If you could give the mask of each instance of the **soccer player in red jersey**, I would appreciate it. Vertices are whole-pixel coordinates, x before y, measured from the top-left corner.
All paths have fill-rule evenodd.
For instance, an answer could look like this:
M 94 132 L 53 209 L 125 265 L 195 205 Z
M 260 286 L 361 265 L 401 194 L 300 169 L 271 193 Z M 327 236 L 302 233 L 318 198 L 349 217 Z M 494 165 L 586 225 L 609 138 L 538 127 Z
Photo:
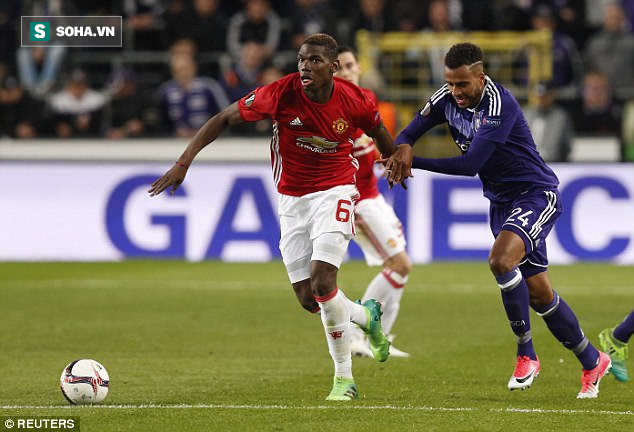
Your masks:
M 299 49 L 297 59 L 298 72 L 288 75 L 273 83 L 256 89 L 208 120 L 196 134 L 173 166 L 150 186 L 149 194 L 154 197 L 169 188 L 173 193 L 184 180 L 187 170 L 197 154 L 229 126 L 269 118 L 273 119 L 273 135 L 270 146 L 273 173 L 279 196 L 278 210 L 281 230 L 280 250 L 289 278 L 300 304 L 311 312 L 320 312 L 330 353 L 334 363 L 334 384 L 327 399 L 345 401 L 358 398 L 358 391 L 352 375 L 352 364 L 348 333 L 351 321 L 357 324 L 367 333 L 375 359 L 385 361 L 389 354 L 389 344 L 381 328 L 379 303 L 372 299 L 362 304 L 351 302 L 337 286 L 337 273 L 354 231 L 354 207 L 358 194 L 355 184 L 358 162 L 352 155 L 354 133 L 360 128 L 376 142 L 382 154 L 388 158 L 385 165 L 391 184 L 401 182 L 411 174 L 408 162 L 412 157 L 405 149 L 395 151 L 391 137 L 384 127 L 376 106 L 357 85 L 332 77 L 339 67 L 336 40 L 327 34 L 313 34 L 306 38 Z
M 407 281 L 412 265 L 405 249 L 405 239 L 402 225 L 393 209 L 379 192 L 378 179 L 374 171 L 378 154 L 374 141 L 361 130 L 356 131 L 353 149 L 353 155 L 359 162 L 356 184 L 360 197 L 355 208 L 355 226 L 356 230 L 354 241 L 362 248 L 368 266 L 383 266 L 382 271 L 377 274 L 368 286 L 363 296 L 363 300 L 374 299 L 381 303 L 382 314 L 382 329 L 392 339 L 391 331 L 398 314 L 404 287 Z M 338 46 L 338 59 L 341 67 L 334 75 L 359 85 L 361 70 L 356 54 L 350 46 Z M 364 356 L 372 356 L 368 342 L 361 330 L 353 326 L 351 333 L 351 350 L 353 354 Z M 391 344 L 390 357 L 409 357 L 408 353 L 397 349 Z M 376 95 L 370 89 L 364 89 L 369 99 L 377 101 Z

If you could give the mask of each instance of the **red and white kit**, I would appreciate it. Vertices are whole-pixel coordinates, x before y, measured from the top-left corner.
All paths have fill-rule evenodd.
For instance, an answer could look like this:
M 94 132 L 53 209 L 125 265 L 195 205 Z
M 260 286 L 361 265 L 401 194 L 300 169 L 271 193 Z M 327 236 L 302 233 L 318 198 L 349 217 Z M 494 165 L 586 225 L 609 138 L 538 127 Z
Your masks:
M 364 134 L 362 130 L 357 130 L 354 135 L 353 148 L 353 156 L 359 161 L 359 170 L 357 174 L 357 186 L 360 196 L 355 211 L 356 234 L 354 239 L 363 251 L 367 264 L 373 266 L 383 265 L 386 259 L 404 251 L 406 243 L 401 222 L 395 214 L 393 209 L 379 192 L 378 187 L 378 179 L 375 173 L 375 162 L 379 154 L 377 149 L 372 139 Z M 369 99 L 376 101 L 376 95 L 368 89 L 363 89 Z
M 273 119 L 273 135 L 270 146 L 273 175 L 280 197 L 278 212 L 280 217 L 281 229 L 280 249 L 292 283 L 306 279 L 310 276 L 310 259 L 320 259 L 338 267 L 346 253 L 348 242 L 354 231 L 354 204 L 358 196 L 355 179 L 359 164 L 352 154 L 354 133 L 357 129 L 368 130 L 375 128 L 381 120 L 375 100 L 370 99 L 360 87 L 335 77 L 332 98 L 325 104 L 314 103 L 305 95 L 298 72 L 287 76 L 269 85 L 258 88 L 239 101 L 240 114 L 245 121 L 255 121 L 267 118 Z M 344 241 L 333 240 L 333 236 L 338 234 Z

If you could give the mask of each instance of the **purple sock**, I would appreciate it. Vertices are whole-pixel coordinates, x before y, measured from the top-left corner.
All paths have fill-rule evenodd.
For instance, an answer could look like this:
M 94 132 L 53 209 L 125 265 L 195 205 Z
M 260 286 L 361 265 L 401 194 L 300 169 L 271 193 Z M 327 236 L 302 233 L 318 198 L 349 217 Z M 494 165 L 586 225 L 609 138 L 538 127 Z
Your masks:
M 583 332 L 574 313 L 564 300 L 554 291 L 554 298 L 551 303 L 535 310 L 544 320 L 551 333 L 568 349 L 574 353 L 582 364 L 583 369 L 589 370 L 594 368 L 597 363 L 599 354 L 595 347 L 588 341 Z
M 634 309 L 623 321 L 623 322 L 616 327 L 613 333 L 613 336 L 620 341 L 626 343 L 629 341 L 630 337 L 634 332 Z
M 537 358 L 532 342 L 532 338 L 530 329 L 529 304 L 529 297 L 528 288 L 518 268 L 516 268 L 505 275 L 496 276 L 496 280 L 501 290 L 502 299 L 509 323 L 513 332 L 517 337 L 518 344 L 517 353 L 518 356 L 527 356 L 533 360 Z

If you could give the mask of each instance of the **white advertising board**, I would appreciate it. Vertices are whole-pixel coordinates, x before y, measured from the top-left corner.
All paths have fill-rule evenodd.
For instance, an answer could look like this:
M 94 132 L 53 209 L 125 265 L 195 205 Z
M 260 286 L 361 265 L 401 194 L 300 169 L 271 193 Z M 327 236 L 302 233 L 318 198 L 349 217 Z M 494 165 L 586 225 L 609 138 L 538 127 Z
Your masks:
M 279 226 L 276 213 L 277 200 L 269 165 L 263 162 L 241 163 L 197 162 L 190 168 L 186 181 L 175 195 L 147 196 L 148 185 L 168 168 L 168 163 L 107 162 L 7 162 L 0 163 L 0 182 L 4 186 L 2 211 L 0 215 L 0 260 L 9 261 L 63 260 L 106 261 L 130 258 L 170 258 L 191 260 L 220 259 L 230 261 L 264 261 L 278 258 Z M 634 265 L 634 164 L 561 164 L 553 166 L 560 179 L 564 212 L 548 240 L 549 262 L 559 264 L 593 260 Z M 477 178 L 446 176 L 416 171 L 407 191 L 398 187 L 386 194 L 405 226 L 409 252 L 415 264 L 444 260 L 485 260 L 492 240 L 487 222 L 488 206 Z M 361 258 L 359 249 L 353 245 L 350 249 L 350 259 Z

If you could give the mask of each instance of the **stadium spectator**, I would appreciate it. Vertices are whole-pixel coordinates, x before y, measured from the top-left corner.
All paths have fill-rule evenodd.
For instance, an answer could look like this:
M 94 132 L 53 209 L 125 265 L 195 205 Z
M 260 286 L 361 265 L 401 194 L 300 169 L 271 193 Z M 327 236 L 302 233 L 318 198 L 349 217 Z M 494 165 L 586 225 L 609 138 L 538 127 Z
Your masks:
M 42 118 L 42 113 L 44 109 L 44 102 L 35 98 L 23 89 L 19 81 L 15 76 L 7 75 L 2 80 L 2 85 L 0 89 L 0 137 L 6 136 L 14 138 L 34 138 L 39 137 Z
M 427 24 L 424 29 L 424 31 L 439 33 L 460 30 L 459 26 L 452 22 L 451 18 L 450 5 L 449 0 L 430 0 L 427 12 Z
M 584 76 L 581 99 L 572 109 L 571 112 L 575 130 L 578 135 L 585 136 L 612 136 L 616 137 L 620 136 L 622 112 L 621 104 L 613 99 L 613 92 L 608 79 L 602 72 L 590 70 Z
M 634 310 L 632 310 L 624 319 L 620 324 L 612 328 L 607 328 L 601 331 L 599 335 L 599 339 L 603 350 L 609 354 L 612 361 L 612 367 L 611 372 L 618 381 L 624 382 L 628 381 L 627 358 L 628 360 L 628 342 L 634 332 Z
M 485 74 L 481 48 L 470 43 L 460 43 L 451 47 L 445 58 L 445 84 L 436 91 L 423 108 L 395 140 L 399 147 L 408 147 L 411 156 L 412 147 L 424 133 L 434 126 L 447 123 L 452 136 L 462 151 L 461 156 L 446 158 L 413 158 L 412 167 L 439 173 L 470 176 L 478 175 L 482 183 L 484 195 L 490 202 L 490 227 L 495 239 L 488 258 L 489 266 L 501 291 L 502 300 L 511 328 L 517 339 L 517 357 L 515 369 L 508 383 L 509 390 L 528 388 L 540 371 L 540 363 L 532 343 L 530 316 L 531 307 L 542 317 L 552 334 L 577 357 L 582 366 L 582 387 L 576 398 L 594 398 L 598 396 L 600 379 L 610 369 L 610 359 L 608 355 L 597 350 L 584 335 L 573 311 L 552 287 L 547 272 L 546 238 L 563 210 L 558 190 L 559 179 L 539 155 L 518 103 L 509 91 Z
M 338 33 L 337 28 L 338 20 L 328 0 L 293 0 L 289 14 L 291 25 L 290 31 L 291 37 L 291 46 L 286 48 L 297 50 L 307 35 L 315 33 L 325 33 L 335 35 Z
M 602 26 L 603 18 L 603 10 L 604 6 L 607 2 L 616 1 L 614 0 L 602 0 L 598 1 L 586 0 L 585 3 L 585 22 L 589 33 L 592 34 L 600 30 Z
M 546 30 L 552 33 L 552 77 L 549 84 L 554 91 L 557 98 L 571 99 L 575 97 L 582 79 L 583 71 L 583 61 L 574 40 L 569 36 L 558 30 L 556 12 L 551 5 L 541 3 L 533 10 L 531 21 L 532 29 L 537 31 Z M 527 54 L 523 53 L 521 61 L 516 65 L 521 74 L 517 81 L 525 85 L 528 80 L 528 61 Z
M 387 6 L 386 0 L 359 0 L 359 6 L 356 10 L 351 20 L 350 24 L 352 41 L 350 43 L 355 44 L 354 35 L 360 30 L 366 30 L 372 32 L 378 32 L 395 31 L 398 27 L 397 19 L 394 13 L 394 8 Z
M 222 86 L 214 79 L 197 76 L 197 67 L 195 59 L 189 55 L 173 55 L 170 60 L 170 66 L 173 78 L 161 85 L 158 92 L 158 97 L 164 124 L 172 135 L 180 137 L 192 137 L 208 118 L 219 112 L 229 104 L 229 100 Z
M 219 7 L 219 0 L 194 0 L 193 5 L 193 14 L 190 29 L 190 35 L 198 47 L 199 52 L 226 51 L 226 38 L 228 18 Z
M 192 38 L 183 37 L 174 41 L 169 47 L 168 49 L 170 57 L 173 57 L 177 55 L 184 54 L 195 58 L 197 59 L 202 57 L 197 55 L 200 53 L 198 47 Z M 220 65 L 221 61 L 215 61 L 208 58 L 203 61 L 197 61 L 197 67 L 198 75 L 203 76 L 218 77 L 220 73 Z M 219 54 L 218 59 L 221 60 L 229 55 Z M 169 67 L 168 66 L 165 79 L 167 79 L 170 75 Z
M 441 33 L 460 30 L 451 22 L 450 7 L 448 0 L 433 0 L 429 3 L 428 14 L 428 26 L 422 30 L 431 35 Z M 444 81 L 444 77 L 442 73 L 444 66 L 444 54 L 448 48 L 445 44 L 439 43 L 427 50 L 429 58 L 429 71 L 430 79 L 428 84 L 437 85 L 441 85 Z
M 420 8 L 416 8 L 413 10 L 407 9 L 407 3 L 402 6 L 402 7 L 395 9 L 394 15 L 395 14 L 397 26 L 396 31 L 400 32 L 409 33 L 413 33 L 421 30 L 421 27 L 423 27 L 422 20 L 423 22 L 422 15 L 418 10 Z
M 379 303 L 373 300 L 358 304 L 348 299 L 337 286 L 337 274 L 353 232 L 354 201 L 358 193 L 355 186 L 356 161 L 352 157 L 352 134 L 360 127 L 375 140 L 384 155 L 390 155 L 393 150 L 392 139 L 382 125 L 380 115 L 358 87 L 343 80 L 334 80 L 333 75 L 338 68 L 336 39 L 324 34 L 316 34 L 308 37 L 298 50 L 298 72 L 286 76 L 270 85 L 261 87 L 212 117 L 197 133 L 172 168 L 152 184 L 148 192 L 152 197 L 169 188 L 172 193 L 179 187 L 196 155 L 230 125 L 270 118 L 277 123 L 271 143 L 271 154 L 275 180 L 278 192 L 281 233 L 280 247 L 289 278 L 300 304 L 311 313 L 320 312 L 330 354 L 334 363 L 334 383 L 327 400 L 346 401 L 359 398 L 352 374 L 352 364 L 348 333 L 351 320 L 367 331 L 376 360 L 385 361 L 389 353 L 389 343 L 381 329 Z M 402 163 L 396 163 L 390 158 L 386 163 L 390 181 L 401 182 L 404 176 Z
M 51 120 L 55 135 L 60 138 L 81 137 L 96 137 L 101 133 L 103 110 L 107 99 L 104 94 L 91 88 L 86 73 L 80 69 L 75 69 L 68 76 L 64 89 L 52 95 L 48 101 L 52 112 Z
M 138 85 L 138 78 L 134 71 L 128 68 L 121 68 L 113 73 L 109 81 L 108 91 L 110 97 L 106 107 L 105 118 L 105 137 L 112 139 L 130 138 L 143 136 L 149 133 L 149 120 L 152 103 L 148 97 Z
M 533 139 L 542 158 L 547 162 L 567 162 L 572 148 L 572 141 L 574 137 L 574 127 L 569 113 L 555 102 L 555 92 L 549 83 L 541 83 L 536 86 L 534 93 L 536 104 L 525 109 L 524 113 L 530 129 Z
M 176 40 L 187 37 L 189 34 L 189 30 L 190 20 L 193 14 L 191 7 L 191 2 L 188 0 L 167 0 L 165 4 L 165 9 L 163 15 L 165 40 L 168 47 L 172 45 Z
M 179 55 L 189 55 L 187 56 L 195 57 L 198 52 L 198 48 L 195 42 L 190 38 L 179 38 L 170 45 L 168 49 L 170 57 L 173 57 Z
M 283 72 L 278 68 L 272 65 L 268 65 L 262 72 L 260 76 L 260 83 L 262 86 L 271 84 L 284 76 Z
M 30 47 L 20 46 L 17 50 L 16 59 L 18 74 L 23 87 L 33 95 L 42 98 L 51 92 L 58 84 L 62 71 L 67 48 L 63 46 L 49 46 L 43 47 Z M 72 16 L 77 14 L 75 6 L 72 0 L 26 0 L 22 5 L 22 15 L 27 16 Z
M 15 48 L 17 44 L 16 37 L 15 24 L 20 18 L 20 0 L 5 0 L 0 3 L 0 80 L 9 73 L 9 71 L 14 69 L 15 63 Z
M 62 70 L 62 66 L 66 53 L 66 47 L 60 46 L 36 46 L 32 47 L 19 47 L 16 57 L 18 73 L 22 84 L 31 94 L 40 98 L 44 97 L 57 86 Z
M 241 52 L 240 57 L 236 60 L 232 61 L 223 67 L 221 81 L 231 102 L 237 101 L 250 91 L 254 90 L 260 83 L 261 74 L 266 65 L 266 51 L 259 43 L 253 42 L 245 42 L 241 47 Z
M 558 30 L 571 37 L 574 41 L 578 50 L 584 50 L 587 37 L 591 32 L 590 28 L 586 20 L 586 0 L 559 0 L 555 2 L 548 1 L 546 2 L 542 1 L 540 2 L 552 6 L 556 12 Z
M 270 136 L 272 128 L 272 123 L 271 119 L 267 118 L 258 121 L 233 125 L 230 129 L 232 133 L 243 136 L 248 136 L 259 135 Z M 271 84 L 284 76 L 284 73 L 278 68 L 272 65 L 269 65 L 262 70 L 259 77 L 259 86 Z
M 215 52 L 224 51 L 226 46 L 227 18 L 221 8 L 219 0 L 193 0 L 192 7 L 187 7 L 183 0 L 171 0 L 164 16 L 168 41 L 168 45 L 181 38 L 189 38 L 193 40 L 199 52 Z
M 634 32 L 634 0 L 621 0 L 621 5 L 623 9 L 626 19 L 628 28 L 630 32 Z
M 488 31 L 492 29 L 493 25 L 493 4 L 488 0 L 469 0 L 467 1 L 462 1 L 462 12 L 461 17 L 464 28 L 471 31 Z
M 226 45 L 229 52 L 234 58 L 240 57 L 241 45 L 247 42 L 255 42 L 261 44 L 265 49 L 265 53 L 267 57 L 271 57 L 278 49 L 282 32 L 281 21 L 279 16 L 271 7 L 269 0 L 246 0 L 244 9 L 233 15 L 230 19 L 227 31 Z
M 497 31 L 523 31 L 530 30 L 530 21 L 532 1 L 516 0 L 503 0 L 495 2 L 492 11 L 492 20 L 490 30 Z
M 164 10 L 161 0 L 123 0 L 123 16 L 126 30 L 132 33 L 133 50 L 161 50 L 165 48 L 166 44 L 163 31 L 163 22 L 162 17 Z
M 373 140 L 360 130 L 354 133 L 354 144 L 352 153 L 359 163 L 359 169 L 356 175 L 356 184 L 360 195 L 355 206 L 355 234 L 354 241 L 362 248 L 368 266 L 382 266 L 382 271 L 375 276 L 366 289 L 361 301 L 376 299 L 381 305 L 383 330 L 389 337 L 393 337 L 391 332 L 398 315 L 404 290 L 412 265 L 405 248 L 405 239 L 402 225 L 392 208 L 378 190 L 378 179 L 374 171 L 378 152 Z M 359 86 L 361 70 L 355 53 L 351 47 L 340 46 L 337 51 L 340 68 L 334 75 Z M 370 346 L 362 330 L 354 326 L 350 329 L 351 353 L 363 356 L 372 357 Z M 407 353 L 390 345 L 390 356 L 409 357 Z M 372 91 L 365 89 L 368 98 L 377 104 L 377 97 Z
M 590 37 L 584 54 L 586 70 L 598 70 L 603 72 L 607 77 L 612 87 L 621 100 L 634 97 L 634 35 L 629 31 L 628 26 L 622 7 L 617 2 L 605 4 L 603 15 L 603 29 Z

